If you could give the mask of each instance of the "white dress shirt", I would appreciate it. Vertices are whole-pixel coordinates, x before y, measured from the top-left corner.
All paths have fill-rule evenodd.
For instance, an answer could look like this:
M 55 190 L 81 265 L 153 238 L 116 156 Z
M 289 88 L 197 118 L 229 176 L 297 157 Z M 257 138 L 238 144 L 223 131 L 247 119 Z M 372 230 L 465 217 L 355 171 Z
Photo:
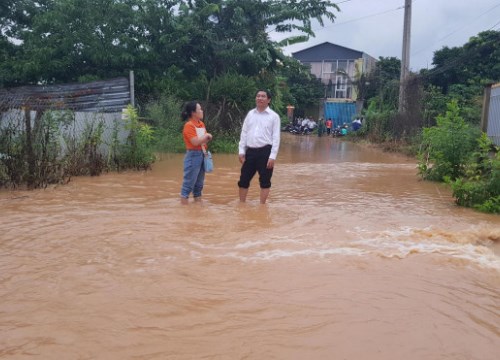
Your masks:
M 256 108 L 249 111 L 244 121 L 241 133 L 239 145 L 239 155 L 245 155 L 247 148 L 260 148 L 267 145 L 272 145 L 270 157 L 268 158 L 275 160 L 279 149 L 280 141 L 280 130 L 281 123 L 278 114 L 268 107 L 264 111 L 260 112 Z

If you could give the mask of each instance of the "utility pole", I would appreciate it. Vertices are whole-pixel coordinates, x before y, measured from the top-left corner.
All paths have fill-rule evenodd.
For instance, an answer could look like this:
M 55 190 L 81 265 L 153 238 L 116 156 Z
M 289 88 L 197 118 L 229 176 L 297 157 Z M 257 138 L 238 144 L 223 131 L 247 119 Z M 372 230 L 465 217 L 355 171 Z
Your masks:
M 411 8 L 412 0 L 405 0 L 404 18 L 403 41 L 403 45 L 401 67 L 400 79 L 399 98 L 399 103 L 398 110 L 400 114 L 404 113 L 406 110 L 406 89 L 409 72 L 410 54 L 411 20 Z

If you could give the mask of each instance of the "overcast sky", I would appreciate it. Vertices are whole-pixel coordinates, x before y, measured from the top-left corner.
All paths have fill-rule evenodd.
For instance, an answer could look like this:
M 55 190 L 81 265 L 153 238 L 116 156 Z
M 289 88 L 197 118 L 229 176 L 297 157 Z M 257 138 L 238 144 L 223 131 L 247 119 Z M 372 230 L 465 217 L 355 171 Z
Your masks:
M 432 68 L 432 60 L 434 52 L 446 46 L 451 47 L 464 45 L 470 38 L 482 31 L 491 30 L 500 30 L 500 0 L 413 0 L 412 8 L 410 68 L 416 71 L 422 68 Z M 301 50 L 327 41 L 336 44 L 367 53 L 377 59 L 381 56 L 402 58 L 402 41 L 404 10 L 404 0 L 337 0 L 341 12 L 336 12 L 336 19 L 334 23 L 326 21 L 323 28 L 318 23 L 312 26 L 317 36 L 304 43 L 293 45 L 283 48 L 284 53 L 289 55 L 293 52 Z M 285 36 L 271 31 L 270 35 L 273 40 L 282 40 Z

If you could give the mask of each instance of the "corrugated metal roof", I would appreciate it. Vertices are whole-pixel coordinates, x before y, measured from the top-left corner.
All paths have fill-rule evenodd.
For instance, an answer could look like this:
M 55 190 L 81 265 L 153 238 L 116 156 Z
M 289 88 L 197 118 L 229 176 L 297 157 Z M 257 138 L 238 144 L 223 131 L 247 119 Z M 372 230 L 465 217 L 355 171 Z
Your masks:
M 0 108 L 15 108 L 28 107 L 34 110 L 59 109 L 66 109 L 75 111 L 96 112 L 119 112 L 130 103 L 130 93 L 129 80 L 123 77 L 114 79 L 82 83 L 42 86 L 25 86 L 13 88 L 0 89 Z
M 500 146 L 500 83 L 492 85 L 492 87 L 489 101 L 488 121 L 487 130 L 487 134 L 490 139 L 498 146 Z
M 292 56 L 300 61 L 310 62 L 311 61 L 335 60 L 339 59 L 341 60 L 356 59 L 363 57 L 363 52 L 338 45 L 329 42 L 326 42 L 292 53 Z

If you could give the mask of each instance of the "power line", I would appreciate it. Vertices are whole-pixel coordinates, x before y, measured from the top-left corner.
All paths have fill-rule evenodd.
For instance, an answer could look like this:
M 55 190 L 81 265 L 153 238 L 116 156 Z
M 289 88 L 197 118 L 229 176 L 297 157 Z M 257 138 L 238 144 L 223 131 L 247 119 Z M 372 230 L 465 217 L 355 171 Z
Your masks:
M 314 32 L 332 27 L 333 26 L 346 24 L 373 17 L 385 14 L 391 12 L 399 10 L 404 9 L 404 6 L 401 6 L 394 9 L 391 9 L 376 13 L 357 18 L 338 23 L 332 23 L 331 25 L 319 27 L 311 30 Z M 338 3 L 337 4 L 348 2 L 353 0 L 346 0 Z M 275 31 L 275 28 L 267 32 L 268 33 Z
M 464 52 L 460 55 L 450 61 L 445 63 L 443 66 L 432 69 L 425 73 L 424 77 L 428 77 L 432 75 L 437 75 L 445 72 L 449 70 L 455 66 L 459 63 L 462 62 L 478 51 L 483 47 L 491 46 L 491 43 L 487 42 L 489 43 L 479 45 L 479 47 L 474 49 L 470 48 L 464 48 Z
M 461 26 L 455 30 L 441 38 L 435 41 L 434 43 L 441 41 L 447 38 L 465 28 L 483 16 L 489 13 L 493 10 L 498 7 L 500 7 L 500 3 L 499 3 L 482 13 L 472 20 L 466 24 L 462 26 Z M 420 53 L 430 48 L 432 46 L 428 46 L 428 47 L 423 48 L 415 52 L 412 52 L 412 56 Z M 491 28 L 487 30 L 490 30 L 500 23 L 500 22 L 496 24 Z
M 500 24 L 500 21 L 498 22 L 489 29 L 487 30 L 492 30 L 493 29 L 498 25 Z

